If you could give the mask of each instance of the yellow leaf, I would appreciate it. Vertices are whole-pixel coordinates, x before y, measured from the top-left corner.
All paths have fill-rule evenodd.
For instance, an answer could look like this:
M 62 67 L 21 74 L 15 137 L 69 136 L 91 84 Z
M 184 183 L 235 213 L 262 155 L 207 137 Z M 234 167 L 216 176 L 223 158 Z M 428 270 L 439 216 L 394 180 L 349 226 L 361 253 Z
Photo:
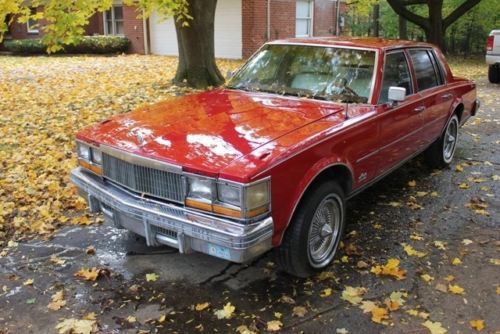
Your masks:
M 34 279 L 27 279 L 23 284 L 24 286 L 33 285 L 34 281 Z
M 491 261 L 489 262 L 495 265 L 500 265 L 500 259 L 492 258 L 488 261 Z
M 459 258 L 455 258 L 452 260 L 452 264 L 455 265 L 460 265 L 462 262 Z
M 293 316 L 300 317 L 300 318 L 305 316 L 307 313 L 308 312 L 306 308 L 302 306 L 295 306 L 293 309 L 292 314 Z
M 267 331 L 273 332 L 274 331 L 279 331 L 282 327 L 283 325 L 281 321 L 277 320 L 267 321 Z
M 422 257 L 426 256 L 426 253 L 415 250 L 412 246 L 405 243 L 402 243 L 403 248 L 406 253 L 410 256 Z
M 166 320 L 166 314 L 165 316 L 164 314 L 160 316 L 158 320 L 159 323 L 164 323 Z
M 431 196 L 434 197 L 438 197 L 438 193 L 436 191 L 432 191 L 434 192 L 431 192 Z
M 469 189 L 469 185 L 466 183 L 460 183 L 459 186 L 460 189 L 465 189 L 463 190 L 468 189 Z
M 388 310 L 384 308 L 379 307 L 377 304 L 371 301 L 363 301 L 360 307 L 363 311 L 365 313 L 371 313 L 372 317 L 371 320 L 374 322 L 379 323 L 383 323 L 383 319 L 384 320 L 388 318 Z
M 87 281 L 95 281 L 99 276 L 100 271 L 95 267 L 91 268 L 82 268 L 78 271 L 74 273 L 74 276 L 78 278 L 81 278 Z
M 348 263 L 349 261 L 349 257 L 345 255 L 341 257 L 341 262 L 344 263 Z
M 462 294 L 464 293 L 464 289 L 458 285 L 454 285 L 450 284 L 448 285 L 448 289 L 451 293 L 456 294 Z
M 448 331 L 444 328 L 443 328 L 441 323 L 439 322 L 433 322 L 429 320 L 428 320 L 423 323 L 423 326 L 427 327 L 431 333 L 432 334 L 444 334 Z
M 433 244 L 437 249 L 442 250 L 446 250 L 445 243 L 441 241 L 437 241 L 439 240 L 435 241 L 434 240 Z
M 236 328 L 236 331 L 241 334 L 257 334 L 256 332 L 251 330 L 245 325 L 241 325 Z
M 195 309 L 197 311 L 202 311 L 209 307 L 210 303 L 206 302 L 204 303 L 202 303 L 196 304 Z
M 230 319 L 232 316 L 236 308 L 229 302 L 221 309 L 217 310 L 214 311 L 214 313 L 218 319 Z
M 62 307 L 66 305 L 66 301 L 64 299 L 64 292 L 65 291 L 61 290 L 52 295 L 51 298 L 51 302 L 46 306 L 50 309 L 56 311 L 60 309 Z
M 426 273 L 423 274 L 419 276 L 426 282 L 430 282 L 435 279 L 433 278 L 435 277 L 433 277 Z
M 326 288 L 321 292 L 320 296 L 324 298 L 329 296 L 332 295 L 332 291 L 333 292 L 331 288 Z
M 146 281 L 149 282 L 153 282 L 157 281 L 157 280 L 159 277 L 160 276 L 155 273 L 147 273 L 146 276 Z
M 408 182 L 408 186 L 411 187 L 416 187 L 416 181 L 414 180 L 412 180 Z
M 131 323 L 135 323 L 137 320 L 137 318 L 133 316 L 128 316 L 127 319 L 128 322 Z
M 469 321 L 471 327 L 476 330 L 478 331 L 482 331 L 480 330 L 484 329 L 484 320 L 477 319 L 479 320 L 473 320 Z
M 405 278 L 406 272 L 406 271 L 399 268 L 399 264 L 400 262 L 398 259 L 390 258 L 386 264 L 385 265 L 381 265 L 375 266 L 371 268 L 371 272 L 378 276 L 381 275 L 391 276 L 397 279 L 397 280 L 401 280 Z
M 411 234 L 413 235 L 410 235 L 410 239 L 414 240 L 419 241 L 423 240 L 423 237 L 419 235 L 415 234 Z
M 72 318 L 68 319 L 61 320 L 56 326 L 56 330 L 57 328 L 59 334 L 89 334 L 95 331 L 97 326 L 95 320 L 80 320 Z
M 60 265 L 64 265 L 66 261 L 66 260 L 61 259 L 58 257 L 54 255 L 52 257 L 51 255 L 50 261 L 55 264 Z
M 329 279 L 334 279 L 334 275 L 333 272 L 329 271 L 324 271 L 320 273 L 317 278 L 318 278 L 319 281 L 323 281 Z
M 417 197 L 424 197 L 429 193 L 427 192 L 420 191 L 416 193 Z
M 463 172 L 464 169 L 463 168 L 461 165 L 457 165 L 455 169 L 456 172 Z
M 357 287 L 345 286 L 347 287 L 343 290 L 341 298 L 346 301 L 347 301 L 352 304 L 355 305 L 359 304 L 362 300 L 362 296 L 365 292 L 366 294 L 366 289 L 361 287 Z

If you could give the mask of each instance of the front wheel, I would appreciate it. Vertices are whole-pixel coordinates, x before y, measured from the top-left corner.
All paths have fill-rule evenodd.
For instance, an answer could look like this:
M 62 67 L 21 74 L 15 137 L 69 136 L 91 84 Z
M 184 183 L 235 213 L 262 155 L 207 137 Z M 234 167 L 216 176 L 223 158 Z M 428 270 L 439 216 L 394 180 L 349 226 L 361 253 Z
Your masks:
M 345 223 L 345 200 L 343 190 L 336 182 L 329 181 L 321 184 L 314 190 L 307 193 L 306 197 L 302 200 L 278 250 L 278 263 L 285 272 L 298 277 L 307 277 L 325 268 L 332 262 L 339 244 Z
M 424 153 L 425 159 L 428 165 L 432 168 L 441 168 L 445 167 L 449 165 L 453 159 L 458 139 L 459 124 L 459 120 L 456 114 L 451 117 L 448 123 L 442 136 L 437 139 Z

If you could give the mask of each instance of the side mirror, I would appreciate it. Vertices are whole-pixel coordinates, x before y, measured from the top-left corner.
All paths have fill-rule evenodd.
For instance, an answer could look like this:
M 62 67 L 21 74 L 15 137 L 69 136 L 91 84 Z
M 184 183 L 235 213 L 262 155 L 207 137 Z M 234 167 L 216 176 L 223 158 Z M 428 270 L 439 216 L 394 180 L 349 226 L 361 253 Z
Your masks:
M 392 87 L 389 87 L 388 95 L 388 99 L 391 103 L 393 105 L 397 104 L 397 102 L 401 102 L 405 100 L 406 96 L 406 88 L 402 87 L 390 86 Z

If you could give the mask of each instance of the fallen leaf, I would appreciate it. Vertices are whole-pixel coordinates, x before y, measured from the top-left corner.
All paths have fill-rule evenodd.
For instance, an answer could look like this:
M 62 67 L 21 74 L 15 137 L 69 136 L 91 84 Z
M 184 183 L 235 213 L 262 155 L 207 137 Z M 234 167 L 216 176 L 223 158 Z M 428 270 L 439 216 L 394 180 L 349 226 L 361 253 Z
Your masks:
M 331 288 L 325 288 L 325 290 L 324 288 L 320 294 L 320 297 L 324 298 L 327 297 L 331 296 L 333 291 Z
M 96 320 L 80 320 L 72 318 L 68 318 L 70 319 L 65 319 L 61 321 L 57 324 L 55 328 L 57 329 L 59 334 L 89 334 L 97 329 Z
M 281 321 L 277 320 L 267 321 L 267 331 L 274 332 L 272 331 L 277 331 L 281 330 L 281 329 L 283 325 Z
M 361 287 L 357 287 L 345 286 L 347 287 L 343 290 L 341 298 L 346 301 L 347 301 L 352 304 L 355 305 L 359 304 L 362 300 L 362 296 L 365 292 L 366 294 L 366 289 Z
M 488 260 L 491 262 L 489 263 L 496 265 L 500 265 L 500 259 L 492 258 Z
M 415 256 L 420 258 L 426 256 L 426 253 L 415 250 L 412 246 L 405 243 L 402 243 L 403 248 L 406 253 L 410 256 Z
M 91 268 L 83 268 L 78 271 L 74 273 L 74 276 L 78 278 L 81 278 L 87 281 L 94 281 L 99 277 L 100 271 L 100 270 L 95 267 Z
M 458 187 L 461 189 L 464 189 L 465 190 L 470 188 L 468 184 L 466 183 L 460 183 Z
M 399 268 L 400 261 L 398 259 L 390 258 L 385 265 L 381 265 L 375 266 L 371 268 L 371 272 L 378 276 L 381 275 L 391 276 L 397 279 L 397 280 L 401 280 L 405 278 L 406 272 L 406 271 Z
M 196 304 L 195 309 L 197 311 L 202 311 L 208 308 L 210 304 L 211 303 L 206 302 L 204 303 L 202 303 Z
M 286 295 L 282 295 L 282 297 L 280 297 L 279 301 L 286 304 L 294 304 L 296 303 L 294 299 Z
M 439 322 L 433 322 L 429 320 L 428 320 L 421 324 L 430 330 L 431 334 L 444 334 L 448 331 L 444 328 L 443 328 L 441 323 Z
M 337 328 L 336 330 L 336 334 L 349 334 L 349 331 L 347 329 L 343 328 Z
M 463 262 L 458 258 L 454 258 L 451 263 L 454 265 L 459 265 Z
M 126 320 L 128 321 L 126 322 L 133 323 L 137 322 L 137 318 L 134 316 L 128 316 Z
M 257 332 L 251 330 L 245 325 L 241 325 L 236 328 L 236 331 L 241 334 L 257 334 Z
M 361 304 L 360 308 L 362 309 L 364 313 L 371 313 L 372 317 L 371 320 L 376 323 L 383 323 L 384 320 L 388 318 L 388 310 L 384 308 L 380 307 L 375 303 L 371 301 L 363 301 Z
M 449 284 L 448 287 L 448 289 L 451 293 L 456 294 L 462 294 L 464 293 L 464 289 L 458 285 L 453 285 Z
M 477 320 L 470 320 L 469 323 L 472 328 L 478 331 L 480 331 L 485 328 L 484 324 L 484 320 L 479 319 Z
M 419 276 L 426 282 L 430 282 L 435 279 L 433 278 L 435 277 L 433 277 L 426 273 L 422 274 Z
M 30 298 L 26 300 L 26 304 L 35 304 L 36 302 L 36 298 Z
M 302 306 L 295 306 L 293 309 L 292 314 L 293 316 L 303 318 L 307 313 L 308 312 L 306 308 Z
M 330 279 L 334 279 L 334 275 L 333 272 L 329 271 L 322 271 L 317 277 L 319 281 L 322 281 Z
M 58 257 L 54 255 L 50 257 L 50 261 L 53 263 L 57 265 L 61 265 L 61 266 L 65 264 L 66 260 L 62 259 L 61 259 Z
M 229 302 L 221 309 L 217 310 L 214 311 L 214 313 L 219 320 L 222 319 L 230 319 L 232 316 L 236 308 Z
M 34 281 L 34 279 L 28 279 L 24 282 L 23 283 L 24 286 L 33 285 Z
M 155 273 L 147 273 L 146 276 L 146 281 L 149 282 L 153 282 L 157 281 L 157 280 L 159 277 L 160 276 Z
M 469 239 L 463 239 L 462 242 L 462 244 L 466 245 L 466 246 L 473 243 L 473 241 Z
M 444 242 L 442 241 L 437 240 L 433 242 L 434 247 L 435 247 L 440 250 L 446 250 L 446 247 Z
M 66 305 L 66 301 L 64 299 L 64 292 L 65 291 L 61 290 L 52 295 L 51 298 L 51 302 L 46 306 L 50 309 L 56 311 L 60 309 L 62 307 Z
M 408 186 L 411 187 L 416 187 L 416 181 L 414 180 L 412 180 L 408 182 Z

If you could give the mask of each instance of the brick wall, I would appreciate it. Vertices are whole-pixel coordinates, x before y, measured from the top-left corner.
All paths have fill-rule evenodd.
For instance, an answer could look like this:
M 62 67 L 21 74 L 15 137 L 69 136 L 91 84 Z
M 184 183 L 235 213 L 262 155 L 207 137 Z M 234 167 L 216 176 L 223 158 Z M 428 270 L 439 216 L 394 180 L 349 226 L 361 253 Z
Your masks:
M 136 18 L 140 14 L 135 7 L 125 6 L 123 7 L 124 23 L 124 33 L 126 37 L 130 40 L 129 52 L 134 53 L 145 54 L 144 41 L 144 27 L 142 18 Z

